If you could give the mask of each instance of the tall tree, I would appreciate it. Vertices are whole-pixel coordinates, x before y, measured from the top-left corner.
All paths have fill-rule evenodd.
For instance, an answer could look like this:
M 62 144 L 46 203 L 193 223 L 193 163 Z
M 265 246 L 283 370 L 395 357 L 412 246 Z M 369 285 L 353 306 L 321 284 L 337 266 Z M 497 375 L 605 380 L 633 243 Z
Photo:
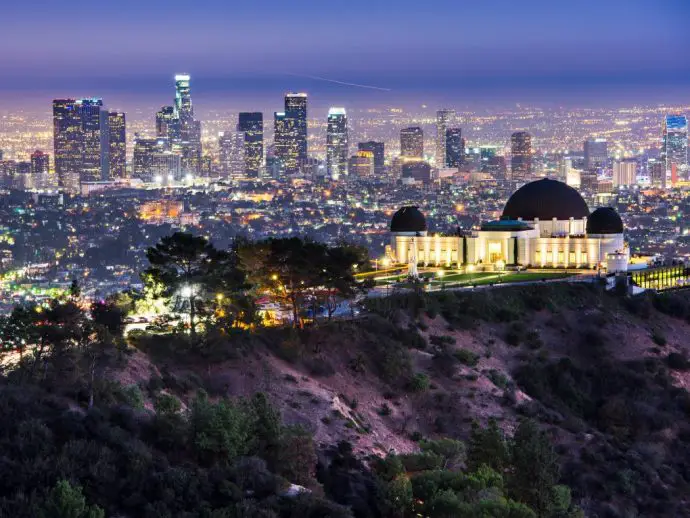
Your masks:
M 167 296 L 172 296 L 183 302 L 189 315 L 190 329 L 192 340 L 196 339 L 197 314 L 204 309 L 203 301 L 207 298 L 209 292 L 228 267 L 230 260 L 229 253 L 215 249 L 205 237 L 192 235 L 192 233 L 176 232 L 170 236 L 163 237 L 158 244 L 148 249 L 147 256 L 152 267 L 145 272 L 154 280 L 161 282 L 166 287 Z
M 325 252 L 321 258 L 323 262 L 321 269 L 321 275 L 323 286 L 324 303 L 328 313 L 329 320 L 331 319 L 338 306 L 342 301 L 352 299 L 359 293 L 365 292 L 371 285 L 371 281 L 359 281 L 355 276 L 356 272 L 364 270 L 369 263 L 367 250 L 359 247 L 344 244 L 335 247 L 327 248 Z

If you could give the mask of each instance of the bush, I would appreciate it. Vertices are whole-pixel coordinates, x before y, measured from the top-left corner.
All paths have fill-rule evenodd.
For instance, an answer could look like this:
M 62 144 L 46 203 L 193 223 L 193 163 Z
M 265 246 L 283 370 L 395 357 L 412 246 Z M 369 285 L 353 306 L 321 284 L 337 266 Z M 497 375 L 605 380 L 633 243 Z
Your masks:
M 381 416 L 387 416 L 391 415 L 392 411 L 390 407 L 387 403 L 383 403 L 385 404 L 382 404 L 377 413 Z
M 487 376 L 498 388 L 504 389 L 508 387 L 509 380 L 504 374 L 499 371 L 495 369 L 491 369 Z
M 667 340 L 663 333 L 659 330 L 654 330 L 652 333 L 651 337 L 653 342 L 658 345 L 663 347 L 667 344 Z
M 467 366 L 474 367 L 478 364 L 480 357 L 481 356 L 467 349 L 462 348 L 452 353 L 459 362 Z
M 410 391 L 417 393 L 424 392 L 428 390 L 430 385 L 430 381 L 427 375 L 420 373 L 416 373 L 409 382 L 408 387 Z
M 534 350 L 541 348 L 544 344 L 538 331 L 534 330 L 530 330 L 525 336 L 525 343 L 529 348 Z
M 515 322 L 511 324 L 506 333 L 505 340 L 507 344 L 514 346 L 518 346 L 524 339 L 525 331 L 524 324 L 521 322 Z
M 305 365 L 312 376 L 319 377 L 329 377 L 335 374 L 335 370 L 331 364 L 324 358 L 320 357 L 316 357 L 316 358 L 305 360 Z
M 446 335 L 431 335 L 429 338 L 431 344 L 435 346 L 440 346 L 453 345 L 456 343 L 456 339 L 454 337 Z
M 175 414 L 179 412 L 181 408 L 181 404 L 179 400 L 174 396 L 169 394 L 162 393 L 158 394 L 154 402 L 154 408 L 157 414 L 166 415 L 170 415 Z

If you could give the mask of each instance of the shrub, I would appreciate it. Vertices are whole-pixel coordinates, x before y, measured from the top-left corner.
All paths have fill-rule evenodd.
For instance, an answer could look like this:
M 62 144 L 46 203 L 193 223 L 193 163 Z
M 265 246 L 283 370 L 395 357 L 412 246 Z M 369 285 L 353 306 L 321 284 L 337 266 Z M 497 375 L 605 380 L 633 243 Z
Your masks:
M 390 407 L 387 403 L 383 403 L 385 404 L 382 404 L 377 413 L 381 416 L 387 416 L 391 415 L 392 411 Z
M 410 391 L 418 393 L 427 391 L 429 389 L 430 383 L 428 376 L 422 373 L 416 373 L 409 382 L 408 387 Z
M 509 380 L 504 374 L 499 371 L 495 369 L 491 369 L 487 376 L 498 388 L 504 389 L 508 386 Z
M 463 364 L 467 366 L 473 367 L 477 365 L 480 358 L 480 356 L 472 351 L 462 348 L 454 352 L 453 355 Z
M 431 335 L 429 338 L 431 344 L 435 346 L 455 345 L 456 339 L 454 337 L 446 335 Z
M 162 393 L 158 394 L 154 402 L 154 408 L 157 414 L 166 415 L 170 415 L 175 414 L 179 412 L 181 408 L 181 404 L 179 400 L 174 396 L 169 394 Z
M 317 377 L 329 377 L 335 374 L 335 370 L 331 364 L 324 358 L 320 357 L 309 359 L 304 362 L 310 374 Z
M 525 331 L 524 324 L 521 322 L 515 322 L 511 324 L 506 333 L 505 340 L 507 344 L 514 346 L 518 346 L 524 339 Z
M 537 349 L 541 348 L 544 344 L 538 331 L 534 330 L 529 330 L 525 336 L 525 344 L 531 349 Z

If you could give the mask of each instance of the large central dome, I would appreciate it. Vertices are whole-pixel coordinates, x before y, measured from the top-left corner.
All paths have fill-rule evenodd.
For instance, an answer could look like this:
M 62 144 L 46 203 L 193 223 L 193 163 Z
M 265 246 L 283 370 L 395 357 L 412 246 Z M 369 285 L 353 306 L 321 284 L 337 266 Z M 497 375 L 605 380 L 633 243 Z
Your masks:
M 562 182 L 544 178 L 524 185 L 511 196 L 505 206 L 502 218 L 514 220 L 521 218 L 525 220 L 551 220 L 555 218 L 559 220 L 567 220 L 571 218 L 580 219 L 587 217 L 589 213 L 588 206 L 580 194 L 573 188 Z

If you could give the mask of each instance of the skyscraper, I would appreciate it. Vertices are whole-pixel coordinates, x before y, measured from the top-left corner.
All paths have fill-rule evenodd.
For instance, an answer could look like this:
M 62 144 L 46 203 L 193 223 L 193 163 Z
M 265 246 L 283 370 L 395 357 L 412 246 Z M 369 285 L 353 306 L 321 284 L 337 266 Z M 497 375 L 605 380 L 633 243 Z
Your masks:
M 108 178 L 109 164 L 109 145 L 108 112 L 103 109 L 102 99 L 91 98 L 89 99 L 58 99 L 53 101 L 54 149 L 56 174 L 59 180 L 59 185 L 72 192 L 78 192 L 80 182 L 98 181 Z
M 337 179 L 347 174 L 348 157 L 349 153 L 348 146 L 348 133 L 346 112 L 344 108 L 339 108 L 333 107 L 329 109 L 327 121 L 327 175 L 333 179 Z
M 356 178 L 371 178 L 375 176 L 374 155 L 372 151 L 359 151 L 350 158 L 348 168 L 349 166 L 349 176 Z
M 462 133 L 461 128 L 448 128 L 446 131 L 445 148 L 446 146 L 445 157 L 445 166 L 454 168 L 459 166 L 463 163 L 464 149 L 464 140 L 462 137 Z
M 518 181 L 528 181 L 532 178 L 531 136 L 528 132 L 520 131 L 512 134 L 511 139 L 511 167 L 512 179 Z
M 637 163 L 633 160 L 625 160 L 621 161 L 616 161 L 613 166 L 613 174 L 612 181 L 614 187 L 635 185 L 637 181 L 636 175 L 637 171 Z
M 245 174 L 250 177 L 258 177 L 263 167 L 264 146 L 263 141 L 263 114 L 260 112 L 240 112 L 237 129 L 244 134 L 244 150 Z
M 401 156 L 405 158 L 413 158 L 422 159 L 424 151 L 423 129 L 419 127 L 409 127 L 401 130 L 400 133 Z
M 436 167 L 441 168 L 448 166 L 446 138 L 447 138 L 447 131 L 449 124 L 453 124 L 455 117 L 455 111 L 448 109 L 438 110 L 436 114 Z
M 373 153 L 374 167 L 374 173 L 376 177 L 380 179 L 384 175 L 385 169 L 385 147 L 384 142 L 370 141 L 365 142 L 358 143 L 358 151 L 368 151 Z
M 169 138 L 171 141 L 176 140 L 180 140 L 179 119 L 176 118 L 174 106 L 163 106 L 156 114 L 156 136 L 160 138 Z
M 31 174 L 35 176 L 43 175 L 47 175 L 49 172 L 49 155 L 39 150 L 35 150 L 31 155 Z
M 288 174 L 294 174 L 299 172 L 300 166 L 306 161 L 308 153 L 307 144 L 307 93 L 288 93 L 285 95 L 284 128 L 284 135 L 285 139 L 284 143 L 285 153 L 284 160 L 285 172 Z
M 109 147 L 109 178 L 126 178 L 126 124 L 125 113 L 121 112 L 111 111 L 108 115 Z
M 608 150 L 607 141 L 602 138 L 598 138 L 594 139 L 589 139 L 584 142 L 584 152 L 585 168 L 588 170 L 596 169 L 605 166 L 608 160 Z
M 168 137 L 171 138 L 172 148 L 182 156 L 182 167 L 184 173 L 196 175 L 200 174 L 202 153 L 201 134 L 201 122 L 195 119 L 191 95 L 190 76 L 186 74 L 177 74 L 175 78 L 174 116 L 172 125 L 168 125 Z M 171 127 L 176 131 L 179 126 L 179 134 L 171 137 L 170 132 Z
M 219 133 L 219 153 L 222 178 L 227 178 L 234 179 L 242 177 L 246 174 L 246 163 L 245 158 L 246 154 L 245 143 L 245 134 L 238 131 L 236 132 L 228 131 Z
M 667 115 L 663 121 L 661 158 L 665 166 L 667 184 L 669 180 L 674 183 L 679 179 L 687 180 L 688 162 L 688 125 L 687 118 L 682 115 Z
M 147 182 L 153 181 L 154 177 L 153 168 L 154 154 L 164 152 L 166 139 L 150 138 L 143 138 L 135 135 L 132 168 L 132 176 Z

